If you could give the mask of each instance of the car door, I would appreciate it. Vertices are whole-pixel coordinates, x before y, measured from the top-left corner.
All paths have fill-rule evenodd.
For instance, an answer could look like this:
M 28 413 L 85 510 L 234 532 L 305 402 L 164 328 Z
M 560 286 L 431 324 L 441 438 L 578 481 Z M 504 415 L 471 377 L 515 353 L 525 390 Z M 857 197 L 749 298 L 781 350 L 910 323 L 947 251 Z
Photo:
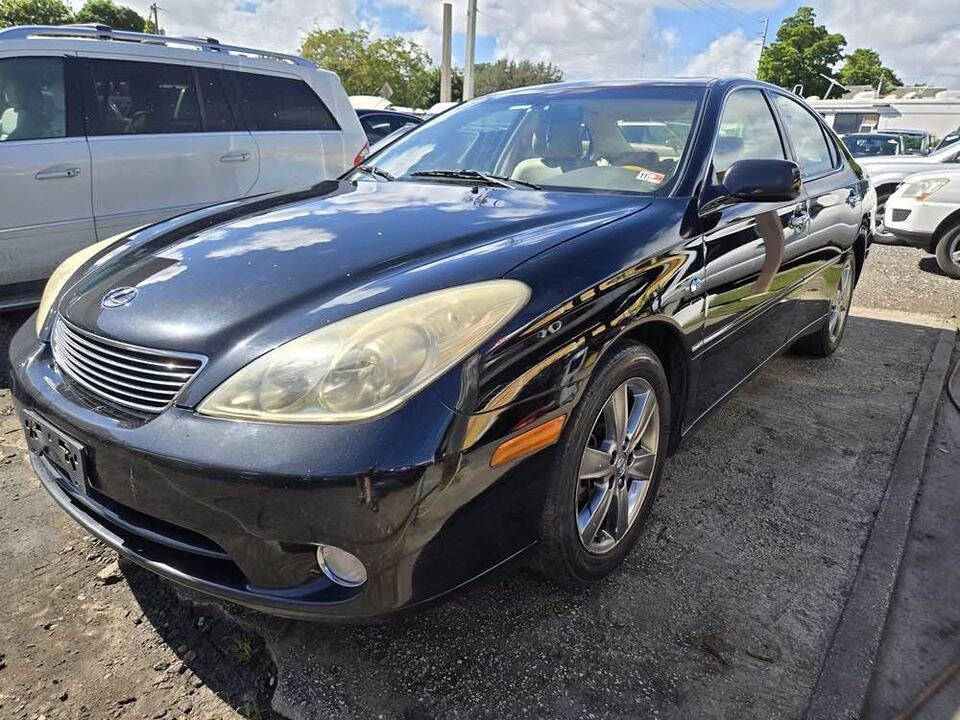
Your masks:
M 223 74 L 231 79 L 234 92 L 248 128 L 252 133 L 260 153 L 260 173 L 255 189 L 256 193 L 309 187 L 323 180 L 337 177 L 347 169 L 344 137 L 338 122 L 319 96 L 304 80 L 294 75 L 268 74 L 261 71 L 225 70 Z
M 238 127 L 216 68 L 203 66 L 90 56 L 84 61 L 84 101 L 93 172 L 92 195 L 98 237 L 103 238 L 140 225 L 156 222 L 188 210 L 245 196 L 257 180 L 258 152 L 251 135 Z
M 791 325 L 791 310 L 794 300 L 787 294 L 783 263 L 784 244 L 792 242 L 806 233 L 806 204 L 802 199 L 783 203 L 737 202 L 703 217 L 706 261 L 704 276 L 706 308 L 700 377 L 695 404 L 696 416 L 708 410 L 783 346 Z M 712 160 L 712 182 L 721 184 L 725 171 L 737 160 L 750 158 L 787 159 L 787 149 L 766 96 L 760 88 L 738 88 L 726 98 Z
M 75 100 L 75 85 L 72 81 L 73 66 L 68 56 L 16 56 L 0 51 L 0 219 L 0 306 L 8 306 L 34 299 L 46 277 L 68 255 L 95 240 L 90 190 L 91 172 L 89 149 L 82 131 L 82 118 Z
M 771 97 L 787 136 L 793 157 L 800 167 L 804 190 L 808 199 L 809 225 L 806 233 L 792 236 L 785 245 L 784 272 L 790 277 L 791 296 L 797 299 L 791 334 L 798 334 L 828 313 L 830 298 L 837 285 L 840 270 L 837 262 L 842 252 L 851 247 L 857 238 L 862 218 L 863 181 L 843 163 L 838 147 L 819 119 L 796 100 L 784 93 L 774 92 Z

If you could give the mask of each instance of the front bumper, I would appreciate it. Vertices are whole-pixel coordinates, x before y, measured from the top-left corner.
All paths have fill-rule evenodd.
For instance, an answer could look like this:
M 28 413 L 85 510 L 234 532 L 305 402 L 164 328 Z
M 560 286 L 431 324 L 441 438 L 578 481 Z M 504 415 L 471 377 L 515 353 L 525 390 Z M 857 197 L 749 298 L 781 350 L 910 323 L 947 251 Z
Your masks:
M 449 409 L 433 392 L 422 393 L 401 410 L 370 423 L 320 426 L 298 426 L 234 422 L 204 417 L 187 408 L 173 407 L 148 420 L 108 412 L 58 372 L 47 344 L 38 344 L 29 321 L 14 337 L 11 348 L 14 401 L 85 447 L 89 485 L 79 492 L 50 461 L 31 452 L 31 461 L 46 490 L 71 517 L 128 559 L 177 583 L 272 614 L 311 619 L 376 618 L 429 601 L 479 576 L 533 544 L 542 495 L 542 473 L 530 472 L 531 463 L 543 462 L 546 451 L 494 470 L 488 459 L 506 428 L 498 421 L 483 442 L 464 447 L 469 416 Z M 339 587 L 320 573 L 315 556 L 317 543 L 336 545 L 356 555 L 367 568 L 368 581 L 358 588 Z
M 887 232 L 892 234 L 899 240 L 908 245 L 925 249 L 929 249 L 936 230 L 947 216 L 956 210 L 956 205 L 902 198 L 895 192 L 887 201 L 884 213 L 884 224 Z

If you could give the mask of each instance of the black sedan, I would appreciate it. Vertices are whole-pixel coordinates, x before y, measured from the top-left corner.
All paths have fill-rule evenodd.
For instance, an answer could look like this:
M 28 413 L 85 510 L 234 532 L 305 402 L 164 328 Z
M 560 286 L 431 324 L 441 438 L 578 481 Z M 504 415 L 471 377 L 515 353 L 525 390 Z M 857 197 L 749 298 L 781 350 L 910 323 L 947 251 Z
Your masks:
M 367 138 L 368 144 L 372 146 L 387 137 L 403 129 L 411 129 L 424 122 L 424 117 L 410 113 L 388 110 L 356 109 L 356 113 Z
M 657 493 L 665 458 L 703 417 L 775 355 L 790 347 L 818 356 L 831 355 L 842 340 L 853 290 L 868 250 L 871 224 L 864 177 L 838 138 L 802 100 L 775 87 L 744 79 L 627 84 L 575 83 L 509 91 L 467 103 L 414 130 L 344 177 L 303 191 L 226 203 L 102 242 L 69 259 L 52 277 L 34 321 L 20 330 L 10 346 L 16 399 L 36 472 L 53 498 L 74 519 L 129 559 L 183 585 L 275 614 L 324 619 L 378 617 L 434 600 L 520 557 L 564 583 L 587 586 L 614 570 L 636 542 Z M 641 123 L 670 126 L 678 142 L 639 150 L 621 131 Z

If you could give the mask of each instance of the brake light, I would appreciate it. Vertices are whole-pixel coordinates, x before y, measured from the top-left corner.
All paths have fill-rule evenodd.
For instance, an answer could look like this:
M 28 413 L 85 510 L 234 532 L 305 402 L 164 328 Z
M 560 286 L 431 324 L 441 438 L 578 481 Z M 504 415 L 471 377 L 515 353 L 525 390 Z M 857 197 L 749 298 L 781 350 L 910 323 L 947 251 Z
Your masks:
M 365 143 L 358 153 L 354 159 L 354 167 L 358 166 L 362 163 L 369 153 L 369 143 L 365 141 Z

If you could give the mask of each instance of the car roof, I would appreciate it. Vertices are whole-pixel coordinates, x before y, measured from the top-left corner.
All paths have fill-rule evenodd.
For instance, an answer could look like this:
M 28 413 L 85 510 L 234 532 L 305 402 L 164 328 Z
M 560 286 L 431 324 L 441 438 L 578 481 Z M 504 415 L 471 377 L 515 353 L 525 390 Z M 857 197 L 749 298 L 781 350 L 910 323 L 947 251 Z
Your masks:
M 116 30 L 102 23 L 51 26 L 39 25 L 23 25 L 0 29 L 0 41 L 16 52 L 22 51 L 28 54 L 33 51 L 66 51 L 121 52 L 125 55 L 161 60 L 165 58 L 187 61 L 213 62 L 230 68 L 272 69 L 297 68 L 331 76 L 335 74 L 318 66 L 313 62 L 297 55 L 221 43 L 214 37 L 181 37 Z
M 497 92 L 492 94 L 499 96 L 521 95 L 537 92 L 556 94 L 594 89 L 663 86 L 703 87 L 718 86 L 722 88 L 737 86 L 763 87 L 768 89 L 784 92 L 782 88 L 771 84 L 745 77 L 687 77 L 641 78 L 614 80 L 587 80 L 569 81 L 530 86 Z

